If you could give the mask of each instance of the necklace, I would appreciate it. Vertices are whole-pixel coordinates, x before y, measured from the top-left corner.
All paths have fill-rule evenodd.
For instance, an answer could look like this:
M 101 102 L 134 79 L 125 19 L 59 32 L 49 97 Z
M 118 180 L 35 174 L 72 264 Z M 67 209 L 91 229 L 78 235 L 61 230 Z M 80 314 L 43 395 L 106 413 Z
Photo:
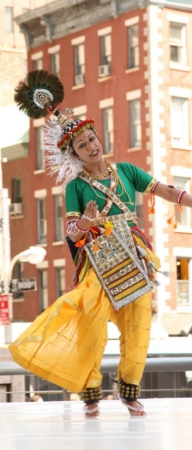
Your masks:
M 82 171 L 88 176 L 96 180 L 107 178 L 105 177 L 108 176 L 111 172 L 112 171 L 110 166 L 107 160 L 105 160 L 106 167 L 105 171 L 101 174 L 97 175 L 89 172 L 83 167 Z

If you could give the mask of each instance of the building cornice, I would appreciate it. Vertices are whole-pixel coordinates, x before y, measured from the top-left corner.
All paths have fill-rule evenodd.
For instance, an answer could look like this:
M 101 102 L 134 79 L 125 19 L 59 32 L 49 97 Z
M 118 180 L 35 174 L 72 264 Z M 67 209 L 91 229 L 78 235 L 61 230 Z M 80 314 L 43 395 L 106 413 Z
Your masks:
M 149 5 L 156 5 L 162 8 L 167 7 L 173 9 L 192 11 L 192 7 L 191 0 L 101 0 L 97 1 L 93 0 L 57 0 L 59 1 L 47 4 L 42 7 L 32 10 L 19 16 L 14 19 L 19 26 L 22 33 L 24 33 L 28 49 L 33 49 L 48 42 L 52 42 L 57 39 L 67 35 L 72 34 L 105 21 L 116 18 L 121 15 L 131 11 L 145 8 Z

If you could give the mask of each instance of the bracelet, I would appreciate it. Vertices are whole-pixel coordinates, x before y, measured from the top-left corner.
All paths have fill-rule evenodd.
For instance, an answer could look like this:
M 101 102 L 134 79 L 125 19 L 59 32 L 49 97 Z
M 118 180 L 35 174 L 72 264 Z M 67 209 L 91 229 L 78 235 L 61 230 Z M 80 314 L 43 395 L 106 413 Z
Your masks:
M 154 193 L 157 186 L 159 185 L 160 181 L 156 181 L 156 182 L 151 190 L 152 193 Z
M 181 200 L 183 196 L 186 192 L 184 189 L 182 192 L 181 190 L 177 198 L 177 203 L 180 204 L 181 202 Z
M 71 234 L 75 235 L 79 233 L 79 228 L 78 230 L 77 225 L 78 219 L 72 219 L 74 220 L 67 221 L 66 225 L 67 233 L 67 234 Z
M 87 230 L 83 230 L 83 229 L 79 227 L 79 219 L 76 223 L 76 228 L 80 231 L 84 233 L 87 233 L 89 231 L 89 227 Z M 82 215 L 82 217 L 83 217 L 83 216 Z
M 84 214 L 83 214 L 81 218 L 81 219 L 85 218 L 83 219 L 88 219 L 90 221 L 94 221 L 95 219 L 88 216 Z

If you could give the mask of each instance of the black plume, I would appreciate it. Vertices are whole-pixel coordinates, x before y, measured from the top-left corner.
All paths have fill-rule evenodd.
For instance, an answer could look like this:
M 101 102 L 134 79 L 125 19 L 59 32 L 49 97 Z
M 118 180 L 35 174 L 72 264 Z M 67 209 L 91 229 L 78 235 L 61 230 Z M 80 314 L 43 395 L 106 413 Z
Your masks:
M 44 117 L 51 112 L 47 108 L 54 108 L 61 103 L 64 97 L 64 89 L 62 83 L 56 75 L 44 70 L 36 70 L 28 73 L 25 80 L 21 80 L 15 89 L 14 101 L 18 104 L 20 110 L 23 110 L 29 117 L 33 118 L 37 118 Z M 34 101 L 34 93 L 37 89 L 39 90 L 44 89 L 53 96 L 53 100 L 49 100 L 49 103 L 43 107 L 43 109 L 38 106 Z

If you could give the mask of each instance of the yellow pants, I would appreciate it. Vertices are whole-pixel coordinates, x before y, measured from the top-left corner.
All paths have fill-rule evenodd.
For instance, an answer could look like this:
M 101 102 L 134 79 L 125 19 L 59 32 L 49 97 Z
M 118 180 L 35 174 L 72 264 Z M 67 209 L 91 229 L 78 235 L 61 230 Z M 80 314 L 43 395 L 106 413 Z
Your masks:
M 149 341 L 151 316 L 151 293 L 146 294 L 123 308 L 119 312 L 115 312 L 93 269 L 91 268 L 80 285 L 70 292 L 65 294 L 61 297 L 39 316 L 35 320 L 9 347 L 10 352 L 17 363 L 36 375 L 73 392 L 80 392 L 89 387 L 98 387 L 101 383 L 100 365 L 107 339 L 107 323 L 110 319 L 115 323 L 120 331 L 120 362 L 118 370 L 118 374 L 125 382 L 139 385 L 144 368 Z

